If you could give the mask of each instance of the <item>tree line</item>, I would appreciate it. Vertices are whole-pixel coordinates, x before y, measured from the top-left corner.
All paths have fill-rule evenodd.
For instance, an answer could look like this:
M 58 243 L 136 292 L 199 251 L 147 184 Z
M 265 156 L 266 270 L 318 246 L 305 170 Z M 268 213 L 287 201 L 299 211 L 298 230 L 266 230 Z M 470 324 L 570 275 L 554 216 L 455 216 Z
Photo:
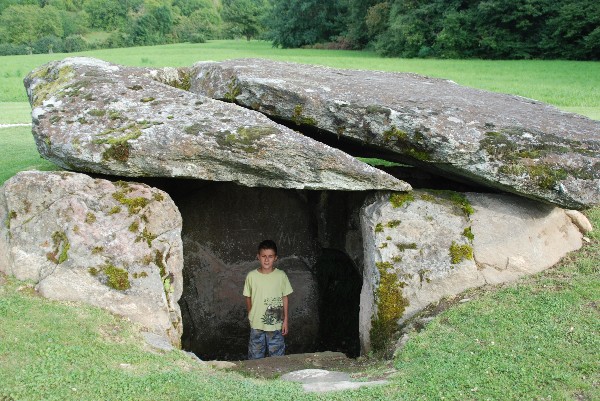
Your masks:
M 73 52 L 96 47 L 119 47 L 184 42 L 202 42 L 209 39 L 244 37 L 270 40 L 276 46 L 287 48 L 302 47 L 373 50 L 384 56 L 409 57 L 520 59 L 559 59 L 600 60 L 600 2 L 596 0 L 282 0 L 0 0 L 0 54 L 57 51 Z M 88 41 L 89 33 L 99 31 L 108 33 L 102 41 Z
M 0 0 L 0 55 L 57 52 L 72 52 L 98 48 L 106 48 L 186 42 L 204 42 L 209 39 L 243 37 L 250 39 L 256 37 L 264 31 L 263 19 L 270 8 L 269 0 Z M 89 40 L 94 37 L 100 36 L 102 40 Z

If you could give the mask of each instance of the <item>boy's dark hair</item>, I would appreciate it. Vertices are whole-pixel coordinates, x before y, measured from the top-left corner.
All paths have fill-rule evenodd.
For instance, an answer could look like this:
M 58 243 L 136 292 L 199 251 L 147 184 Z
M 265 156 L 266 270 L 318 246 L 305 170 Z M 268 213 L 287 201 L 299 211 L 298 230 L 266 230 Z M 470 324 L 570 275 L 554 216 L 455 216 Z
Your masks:
M 274 251 L 275 255 L 277 255 L 277 247 L 274 241 L 270 240 L 263 240 L 258 246 L 258 252 L 259 254 L 261 250 L 267 250 L 269 249 Z

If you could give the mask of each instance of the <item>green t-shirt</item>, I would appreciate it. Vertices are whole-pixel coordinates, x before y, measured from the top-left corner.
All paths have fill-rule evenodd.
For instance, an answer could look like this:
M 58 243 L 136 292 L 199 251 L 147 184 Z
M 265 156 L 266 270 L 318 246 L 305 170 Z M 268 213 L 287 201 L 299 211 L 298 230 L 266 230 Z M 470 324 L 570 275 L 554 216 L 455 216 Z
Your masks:
M 249 315 L 250 324 L 252 328 L 267 331 L 281 330 L 283 321 L 283 296 L 287 296 L 293 292 L 292 288 L 286 273 L 278 269 L 274 269 L 270 274 L 264 274 L 255 269 L 246 276 L 243 295 L 251 298 L 252 306 Z

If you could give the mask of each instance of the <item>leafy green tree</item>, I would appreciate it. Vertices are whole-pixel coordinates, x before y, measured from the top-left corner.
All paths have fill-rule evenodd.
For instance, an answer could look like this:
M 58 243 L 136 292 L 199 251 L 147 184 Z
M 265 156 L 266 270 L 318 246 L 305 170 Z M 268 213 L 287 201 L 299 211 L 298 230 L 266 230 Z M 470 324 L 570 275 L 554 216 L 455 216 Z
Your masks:
M 345 2 L 341 2 L 334 0 L 275 0 L 270 18 L 270 37 L 273 41 L 273 45 L 288 48 L 332 41 L 345 32 L 345 27 L 341 26 L 346 14 Z
M 174 8 L 178 9 L 181 15 L 188 17 L 196 11 L 201 10 L 213 10 L 218 13 L 218 8 L 213 0 L 173 0 L 172 5 Z
M 64 32 L 60 12 L 55 8 L 50 6 L 42 8 L 31 5 L 16 5 L 6 8 L 0 17 L 0 40 L 5 43 L 22 44 L 29 44 L 43 37 L 62 37 Z
M 189 17 L 183 16 L 179 17 L 179 21 L 175 29 L 175 33 L 179 41 L 190 41 L 188 42 L 204 41 L 208 39 L 213 39 L 218 37 L 223 23 L 220 15 L 215 8 L 202 8 L 194 11 Z
M 229 32 L 230 36 L 243 36 L 250 40 L 258 36 L 264 29 L 263 20 L 269 8 L 269 3 L 265 0 L 223 0 L 222 18 L 226 25 L 225 29 Z
M 550 18 L 547 23 L 546 35 L 543 40 L 542 46 L 547 52 L 549 57 L 589 60 L 600 60 L 600 3 L 596 0 L 574 0 L 567 2 L 563 2 L 557 7 L 557 11 L 554 17 Z
M 93 28 L 109 31 L 116 29 L 124 29 L 127 25 L 129 11 L 137 11 L 143 5 L 143 0 L 87 0 L 84 4 L 84 9 L 89 14 L 90 22 L 90 27 Z

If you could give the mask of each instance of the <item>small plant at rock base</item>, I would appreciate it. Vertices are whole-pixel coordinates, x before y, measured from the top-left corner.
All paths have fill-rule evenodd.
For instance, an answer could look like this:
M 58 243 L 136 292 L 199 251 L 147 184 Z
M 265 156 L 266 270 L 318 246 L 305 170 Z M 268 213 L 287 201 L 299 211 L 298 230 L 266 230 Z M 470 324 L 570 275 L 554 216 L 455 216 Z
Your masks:
M 403 206 L 404 204 L 408 204 L 413 201 L 415 200 L 414 195 L 411 193 L 399 193 L 395 194 L 390 195 L 390 203 L 391 201 L 393 207 L 396 208 Z
M 460 245 L 453 241 L 449 249 L 449 252 L 452 264 L 457 264 L 464 260 L 473 260 L 473 250 L 471 246 L 466 244 Z

